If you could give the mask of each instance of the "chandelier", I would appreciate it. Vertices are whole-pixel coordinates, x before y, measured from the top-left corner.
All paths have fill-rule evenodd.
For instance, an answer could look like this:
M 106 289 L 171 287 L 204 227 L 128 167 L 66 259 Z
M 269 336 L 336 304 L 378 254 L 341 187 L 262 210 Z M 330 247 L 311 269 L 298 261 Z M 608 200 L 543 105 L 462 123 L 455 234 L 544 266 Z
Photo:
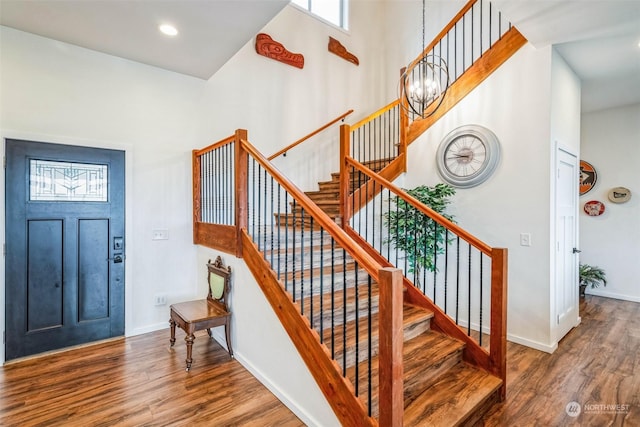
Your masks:
M 400 98 L 404 98 L 404 102 L 400 103 L 408 113 L 424 118 L 431 116 L 441 105 L 449 85 L 449 78 L 446 61 L 442 58 L 434 53 L 427 54 L 425 51 L 425 0 L 422 0 L 422 50 L 421 57 L 417 60 L 409 64 L 401 77 L 400 84 Z

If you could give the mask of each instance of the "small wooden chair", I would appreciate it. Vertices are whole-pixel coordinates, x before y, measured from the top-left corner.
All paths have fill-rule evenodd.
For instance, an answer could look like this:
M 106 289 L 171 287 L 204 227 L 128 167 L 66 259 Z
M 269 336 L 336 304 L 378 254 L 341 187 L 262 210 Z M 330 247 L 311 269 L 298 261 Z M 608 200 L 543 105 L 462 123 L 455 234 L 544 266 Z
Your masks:
M 175 335 L 176 325 L 185 331 L 186 335 L 185 339 L 187 347 L 186 370 L 190 370 L 192 363 L 192 347 L 195 339 L 194 332 L 205 329 L 212 338 L 211 328 L 224 325 L 227 345 L 230 356 L 233 357 L 233 353 L 230 336 L 230 318 L 231 314 L 226 304 L 228 294 L 230 286 L 231 267 L 224 268 L 221 257 L 219 255 L 213 264 L 210 259 L 207 264 L 208 272 L 208 294 L 206 299 L 190 301 L 170 305 L 170 344 L 172 348 L 176 340 Z

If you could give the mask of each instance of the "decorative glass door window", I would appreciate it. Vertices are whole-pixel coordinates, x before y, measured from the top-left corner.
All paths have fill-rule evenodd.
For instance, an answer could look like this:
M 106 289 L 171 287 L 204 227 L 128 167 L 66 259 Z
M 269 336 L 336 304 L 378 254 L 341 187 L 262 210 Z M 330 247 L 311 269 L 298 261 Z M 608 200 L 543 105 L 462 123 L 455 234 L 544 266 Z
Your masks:
M 29 201 L 59 201 L 82 202 L 108 202 L 108 165 L 103 165 L 50 161 L 30 159 L 30 190 Z

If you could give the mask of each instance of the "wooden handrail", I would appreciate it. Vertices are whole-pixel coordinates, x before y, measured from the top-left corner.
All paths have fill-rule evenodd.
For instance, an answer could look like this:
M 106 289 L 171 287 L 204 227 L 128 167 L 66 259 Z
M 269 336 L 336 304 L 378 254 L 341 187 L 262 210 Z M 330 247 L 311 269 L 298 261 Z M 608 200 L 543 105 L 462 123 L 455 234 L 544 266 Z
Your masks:
M 400 101 L 398 100 L 393 101 L 384 107 L 368 116 L 361 120 L 355 124 L 350 126 L 352 131 L 373 120 L 379 116 L 390 110 L 398 105 L 399 105 Z
M 410 70 L 414 68 L 416 64 L 420 62 L 424 56 L 434 48 L 440 41 L 458 22 L 475 4 L 479 0 L 470 0 L 452 19 L 438 34 L 429 45 L 427 45 L 421 54 L 413 61 L 407 66 L 407 70 Z
M 319 133 L 339 121 L 342 120 L 353 112 L 355 110 L 351 109 L 319 128 L 310 133 L 303 137 L 295 141 L 286 147 L 280 150 L 267 158 L 270 161 L 287 152 L 291 149 L 295 147 L 303 142 Z
M 303 192 L 299 189 L 274 166 L 248 141 L 241 139 L 240 142 L 242 149 L 252 156 L 296 201 L 298 205 L 314 218 L 314 221 L 321 227 L 328 231 L 333 237 L 338 245 L 341 247 L 355 259 L 359 259 L 358 263 L 377 281 L 379 272 L 382 267 L 380 264 L 358 245 L 332 220 Z
M 202 156 L 202 155 L 228 144 L 234 141 L 236 137 L 236 135 L 234 134 L 208 146 L 199 150 L 194 150 L 194 155 L 197 156 Z
M 451 231 L 462 238 L 477 249 L 489 256 L 491 256 L 493 248 L 471 234 L 459 226 L 410 195 L 389 181 L 373 172 L 350 157 L 346 157 L 345 162 L 381 185 L 388 188 L 398 196 L 429 217 L 439 224 Z

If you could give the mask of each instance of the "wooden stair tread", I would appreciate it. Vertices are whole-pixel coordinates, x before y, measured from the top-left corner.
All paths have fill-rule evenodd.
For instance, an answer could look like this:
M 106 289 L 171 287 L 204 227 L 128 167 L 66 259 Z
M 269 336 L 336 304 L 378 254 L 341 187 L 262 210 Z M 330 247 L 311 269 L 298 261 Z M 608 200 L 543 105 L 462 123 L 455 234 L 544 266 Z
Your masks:
M 344 364 L 344 358 L 343 349 L 347 348 L 346 365 L 348 367 L 367 359 L 368 326 L 369 318 L 365 316 L 358 319 L 358 322 L 350 321 L 343 326 L 338 327 L 339 332 L 336 336 L 331 329 L 323 331 L 323 342 L 330 343 L 333 335 L 333 340 L 335 359 Z M 409 339 L 430 330 L 430 321 L 433 316 L 432 312 L 426 309 L 405 303 L 403 309 L 403 332 L 405 339 Z M 378 338 L 379 321 L 377 313 L 372 313 L 371 322 L 371 327 L 372 357 L 378 354 Z M 356 329 L 358 332 L 359 353 L 355 355 L 356 342 Z M 343 334 L 346 334 L 346 343 L 343 339 Z
M 403 370 L 405 397 L 405 405 L 412 400 L 412 396 L 429 385 L 437 378 L 462 360 L 462 352 L 464 348 L 464 343 L 456 339 L 432 330 L 404 342 L 403 351 Z
M 462 361 L 462 351 L 465 343 L 438 332 L 430 330 L 404 342 L 403 347 L 403 383 L 405 403 L 413 401 L 417 397 L 449 369 Z M 373 394 L 373 402 L 372 411 L 374 415 L 378 416 L 378 403 L 377 399 L 379 382 L 379 357 L 372 358 L 371 369 L 371 383 Z M 367 361 L 363 361 L 359 370 L 360 383 L 367 384 Z M 350 367 L 347 372 L 347 376 L 351 378 L 355 375 L 355 367 Z
M 405 401 L 404 426 L 421 426 L 448 427 L 461 425 L 476 415 L 483 405 L 492 400 L 502 384 L 500 379 L 464 362 L 460 363 L 448 370 L 446 374 L 441 376 L 433 385 L 409 402 Z

